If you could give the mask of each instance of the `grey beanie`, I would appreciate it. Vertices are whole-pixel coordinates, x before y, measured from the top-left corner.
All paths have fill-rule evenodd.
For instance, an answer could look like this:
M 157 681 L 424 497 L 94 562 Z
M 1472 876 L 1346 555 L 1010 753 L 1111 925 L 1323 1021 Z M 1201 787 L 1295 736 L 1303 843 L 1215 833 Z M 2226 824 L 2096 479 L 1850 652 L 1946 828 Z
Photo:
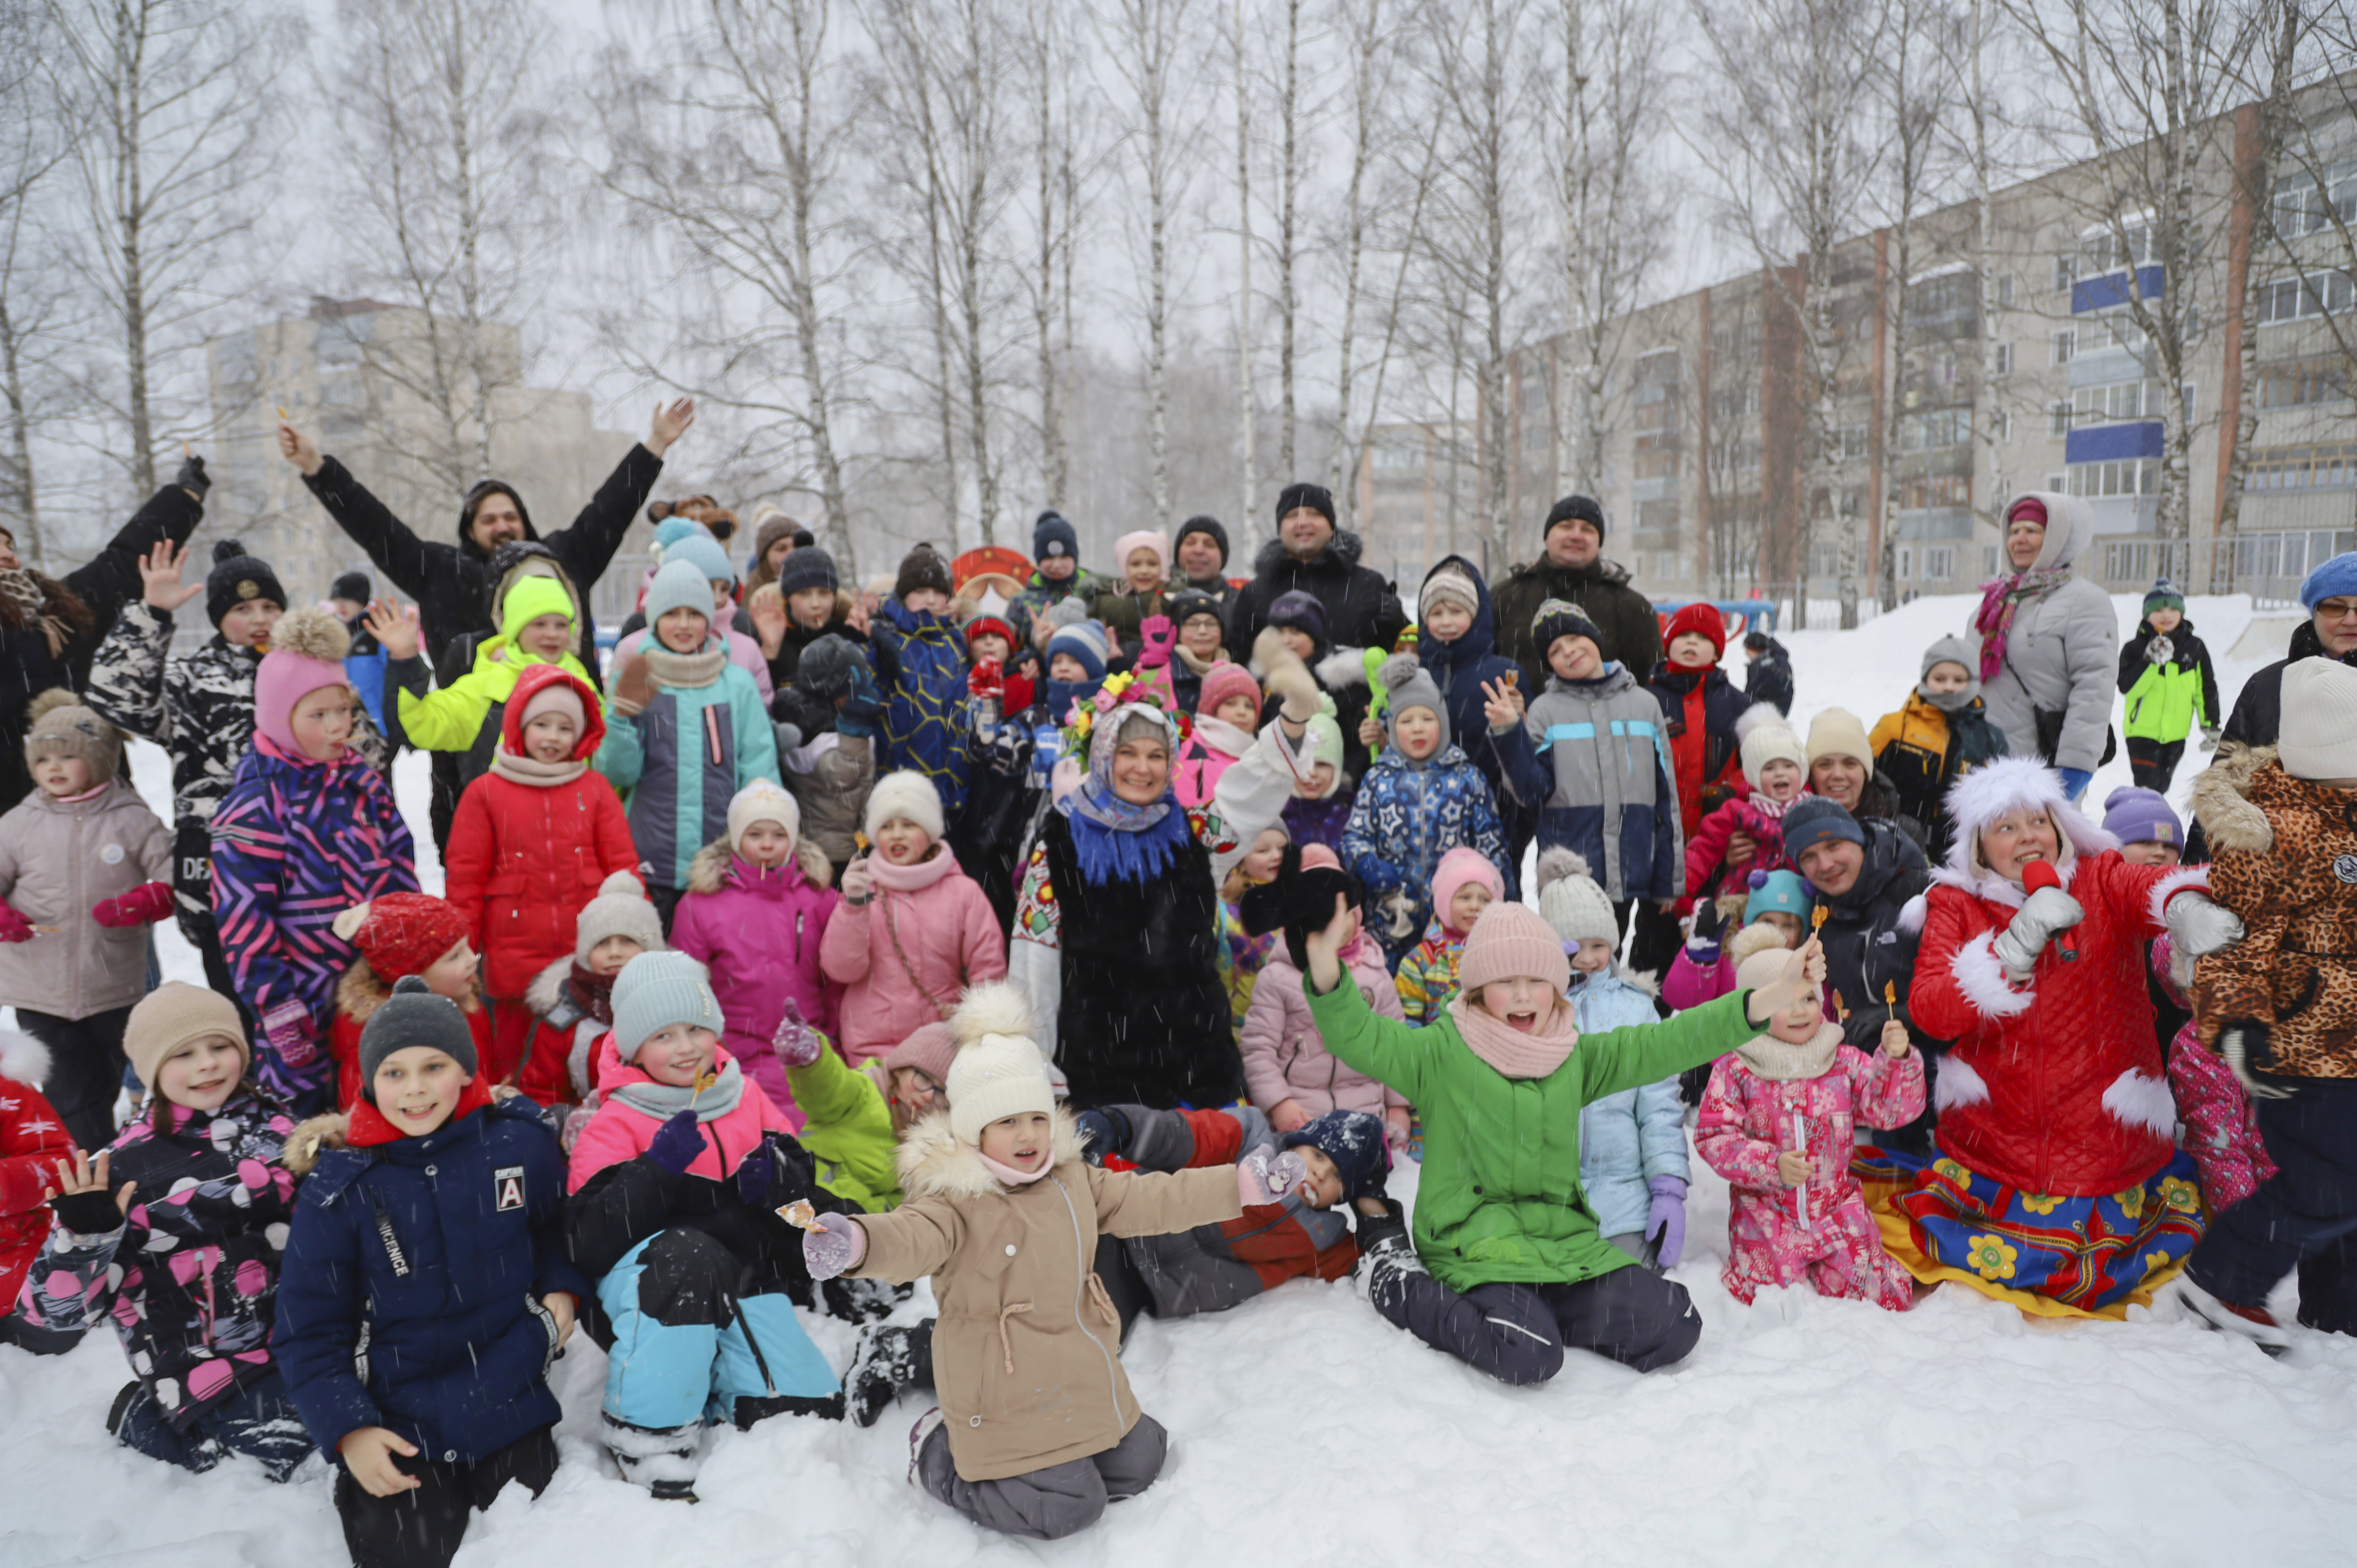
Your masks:
M 664 613 L 680 608 L 691 609 L 711 620 L 715 610 L 715 596 L 705 568 L 684 558 L 669 561 L 658 571 L 644 597 L 642 611 L 651 633 Z
M 647 1038 L 671 1025 L 686 1024 L 719 1033 L 725 1028 L 722 1012 L 709 985 L 706 967 L 684 953 L 665 950 L 643 953 L 629 961 L 615 980 L 610 996 L 616 1051 L 622 1061 L 630 1063 Z
M 1919 692 L 1927 701 L 1947 712 L 1959 712 L 1982 695 L 1983 687 L 1977 666 L 1978 657 L 1976 647 L 1961 637 L 1952 635 L 1936 639 L 1925 651 L 1919 672 Z M 1958 691 L 1935 693 L 1922 688 L 1933 666 L 1948 661 L 1961 666 L 1967 672 L 1968 683 Z
M 459 1004 L 433 992 L 422 977 L 412 975 L 395 982 L 392 993 L 371 1016 L 361 1031 L 358 1053 L 361 1093 L 372 1104 L 376 1101 L 372 1078 L 385 1058 L 398 1050 L 419 1046 L 437 1049 L 453 1058 L 470 1077 L 479 1069 L 472 1030 Z
M 1453 738 L 1448 707 L 1436 684 L 1414 654 L 1399 653 L 1383 661 L 1377 675 L 1386 693 L 1388 703 L 1383 726 L 1393 746 L 1397 747 L 1396 724 L 1401 714 L 1411 708 L 1425 708 L 1435 714 L 1439 720 L 1440 740 L 1434 756 L 1449 746 Z

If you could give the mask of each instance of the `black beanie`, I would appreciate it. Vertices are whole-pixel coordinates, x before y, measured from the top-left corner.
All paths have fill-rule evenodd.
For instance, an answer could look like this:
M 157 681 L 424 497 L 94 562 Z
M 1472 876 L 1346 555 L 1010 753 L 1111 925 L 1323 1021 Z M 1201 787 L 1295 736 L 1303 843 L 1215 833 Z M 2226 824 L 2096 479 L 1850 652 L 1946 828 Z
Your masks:
M 920 542 L 910 550 L 900 564 L 892 596 L 899 599 L 912 592 L 929 588 L 937 590 L 946 596 L 953 592 L 948 564 L 938 550 L 929 542 Z
M 433 992 L 422 977 L 411 975 L 395 982 L 391 996 L 379 1005 L 361 1030 L 358 1052 L 361 1092 L 372 1105 L 375 1101 L 373 1077 L 386 1057 L 399 1050 L 418 1046 L 437 1049 L 451 1057 L 471 1077 L 479 1066 L 473 1035 L 464 1013 L 456 1003 Z
M 208 616 L 217 629 L 226 614 L 239 605 L 253 599 L 269 599 L 284 609 L 289 607 L 286 596 L 270 564 L 247 553 L 241 542 L 233 538 L 218 541 L 213 547 L 213 564 L 206 578 L 206 605 Z
M 1559 524 L 1573 521 L 1585 521 L 1594 525 L 1600 542 L 1606 532 L 1605 516 L 1599 503 L 1590 497 L 1574 494 L 1559 499 L 1547 514 L 1542 535 L 1543 541 Z
M 1325 487 L 1306 481 L 1297 481 L 1285 487 L 1280 492 L 1276 505 L 1276 518 L 1279 524 L 1295 510 L 1306 507 L 1322 514 L 1331 525 L 1337 525 L 1337 514 L 1331 494 Z
M 830 553 L 813 545 L 797 545 L 779 568 L 777 585 L 781 596 L 790 597 L 796 593 L 813 588 L 823 588 L 831 592 L 840 591 L 836 565 Z
M 328 596 L 332 599 L 347 599 L 365 605 L 371 599 L 372 584 L 367 574 L 356 570 L 339 575 L 335 580 Z
M 1059 556 L 1077 560 L 1078 543 L 1076 529 L 1059 512 L 1051 509 L 1040 513 L 1035 523 L 1032 556 L 1036 563 Z
M 1220 551 L 1223 569 L 1231 553 L 1230 541 L 1222 524 L 1215 518 L 1206 514 L 1200 514 L 1189 519 L 1174 536 L 1172 546 L 1174 562 L 1178 550 L 1190 535 L 1200 533 L 1211 536 Z

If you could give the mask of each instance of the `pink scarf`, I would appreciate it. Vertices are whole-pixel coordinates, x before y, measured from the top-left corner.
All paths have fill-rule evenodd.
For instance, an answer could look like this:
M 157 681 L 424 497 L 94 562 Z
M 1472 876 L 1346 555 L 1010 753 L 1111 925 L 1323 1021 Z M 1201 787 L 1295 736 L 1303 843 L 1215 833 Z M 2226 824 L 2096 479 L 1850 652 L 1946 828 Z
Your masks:
M 2054 590 L 2072 578 L 2071 567 L 2051 567 L 2020 572 L 1985 584 L 1983 600 L 1973 625 L 1982 635 L 1979 675 L 1983 682 L 1993 681 L 2004 664 L 2007 639 L 2019 607 L 2029 600 Z
M 1559 999 L 1543 1028 L 1525 1035 L 1476 1005 L 1470 1005 L 1462 992 L 1448 1004 L 1447 1011 L 1469 1049 L 1502 1076 L 1511 1079 L 1541 1079 L 1553 1074 L 1568 1059 L 1579 1038 L 1573 1007 Z
M 923 891 L 960 870 L 955 855 L 945 843 L 938 843 L 926 858 L 907 865 L 896 865 L 873 854 L 866 858 L 869 872 L 879 887 L 905 895 Z

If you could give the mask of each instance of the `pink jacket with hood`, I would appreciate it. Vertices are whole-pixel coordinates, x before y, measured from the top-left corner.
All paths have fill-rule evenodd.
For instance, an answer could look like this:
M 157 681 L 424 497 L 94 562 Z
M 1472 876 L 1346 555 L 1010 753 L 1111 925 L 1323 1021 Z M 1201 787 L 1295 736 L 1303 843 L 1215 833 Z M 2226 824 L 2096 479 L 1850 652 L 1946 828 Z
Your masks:
M 828 922 L 819 952 L 825 977 L 845 987 L 838 1013 L 840 1047 L 853 1066 L 887 1053 L 922 1026 L 944 1021 L 967 987 L 1006 978 L 1006 947 L 994 912 L 982 888 L 962 872 L 948 844 L 937 842 L 928 858 L 909 866 L 895 866 L 874 855 L 866 861 L 877 888 L 866 905 L 841 902 Z
M 600 1103 L 578 1137 L 570 1155 L 568 1190 L 578 1192 L 600 1169 L 643 1155 L 663 1122 L 619 1099 L 616 1091 L 633 1084 L 651 1084 L 656 1080 L 635 1065 L 622 1061 L 610 1030 L 599 1042 L 596 1053 L 596 1077 Z M 744 1155 L 759 1143 L 766 1130 L 791 1133 L 794 1129 L 748 1075 L 734 1107 L 701 1123 L 706 1145 L 685 1173 L 717 1181 L 728 1176 Z M 724 1045 L 716 1050 L 716 1069 L 725 1068 L 734 1058 Z
M 794 1104 L 771 1042 L 790 997 L 804 1020 L 831 1037 L 835 1034 L 843 987 L 826 979 L 821 966 L 822 941 L 841 903 L 839 893 L 813 883 L 791 856 L 777 870 L 763 872 L 735 853 L 724 838 L 699 852 L 691 865 L 689 888 L 675 915 L 671 944 L 705 965 L 726 1023 L 724 1040 L 728 1050 L 781 1111 Z
M 1357 1111 L 1381 1116 L 1388 1106 L 1406 1107 L 1408 1101 L 1395 1090 L 1342 1063 L 1325 1047 L 1306 999 L 1303 978 L 1280 937 L 1260 972 L 1239 1037 L 1249 1099 L 1264 1112 L 1290 1098 L 1312 1119 L 1334 1110 Z M 1405 1023 L 1404 1010 L 1378 945 L 1362 935 L 1349 963 L 1350 976 L 1378 1015 Z

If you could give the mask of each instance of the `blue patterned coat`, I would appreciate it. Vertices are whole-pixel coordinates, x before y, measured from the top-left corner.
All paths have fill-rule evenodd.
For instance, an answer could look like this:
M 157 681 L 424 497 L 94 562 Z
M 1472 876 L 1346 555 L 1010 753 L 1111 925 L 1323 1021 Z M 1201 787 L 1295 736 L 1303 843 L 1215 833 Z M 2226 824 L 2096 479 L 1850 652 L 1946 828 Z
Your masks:
M 1420 940 L 1432 915 L 1432 876 L 1444 853 L 1460 845 L 1470 847 L 1501 870 L 1509 899 L 1517 896 L 1510 854 L 1490 785 L 1460 748 L 1452 745 L 1423 762 L 1412 762 L 1395 749 L 1387 749 L 1372 763 L 1359 788 L 1339 854 L 1345 866 L 1365 885 L 1370 905 L 1366 918 L 1394 972 Z
M 870 628 L 877 683 L 884 690 L 885 705 L 880 723 L 882 747 L 877 774 L 909 768 L 924 775 L 936 786 L 946 817 L 954 820 L 963 808 L 968 779 L 966 717 L 967 656 L 964 641 L 955 624 L 943 614 L 910 611 L 897 597 L 883 601 Z

